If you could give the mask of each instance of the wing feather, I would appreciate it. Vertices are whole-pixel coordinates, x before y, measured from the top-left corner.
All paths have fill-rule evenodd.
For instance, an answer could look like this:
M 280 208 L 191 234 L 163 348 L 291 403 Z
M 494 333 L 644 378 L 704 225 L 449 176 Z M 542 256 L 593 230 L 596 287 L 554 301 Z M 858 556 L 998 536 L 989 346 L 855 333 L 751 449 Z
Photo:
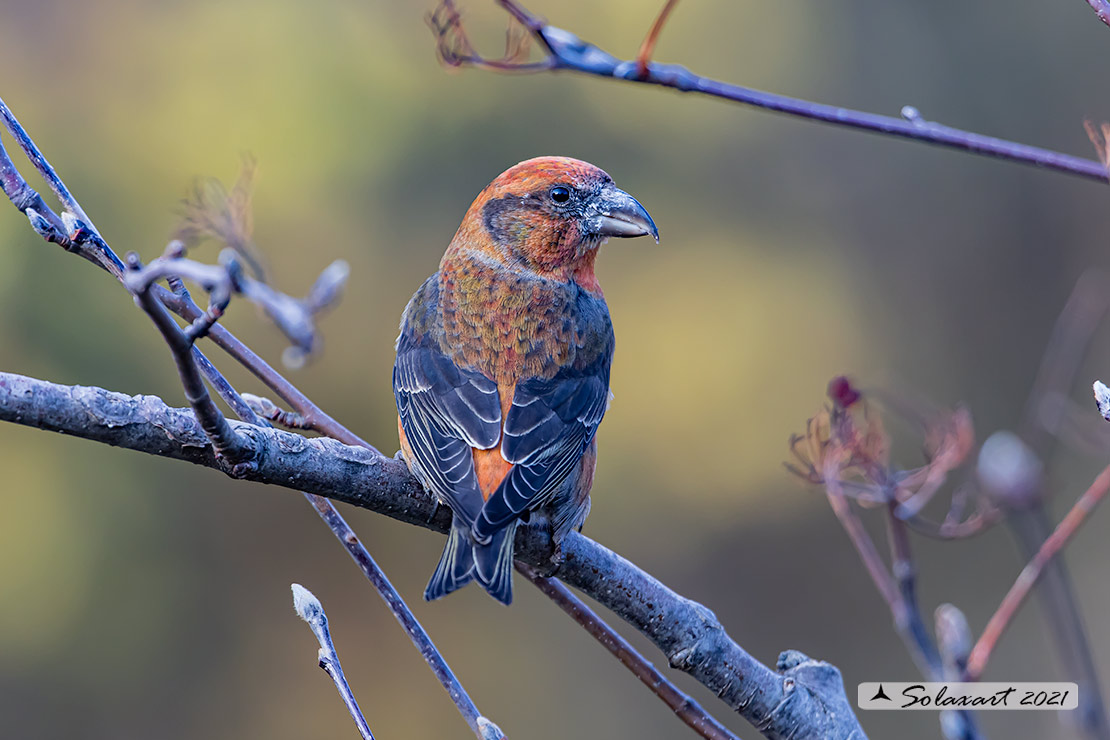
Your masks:
M 422 483 L 450 506 L 469 528 L 477 516 L 483 501 L 474 470 L 473 449 L 492 449 L 500 439 L 501 413 L 499 394 L 495 383 L 477 371 L 460 368 L 428 340 L 419 338 L 404 326 L 397 345 L 397 355 L 393 375 L 393 384 L 401 425 L 409 442 Z
M 576 468 L 595 435 L 607 407 L 611 345 L 587 368 L 580 370 L 569 369 L 550 379 L 533 378 L 517 383 L 512 403 L 506 416 L 500 452 L 513 466 L 499 488 L 485 503 L 473 527 L 476 536 L 481 542 L 526 511 L 541 505 L 553 495 Z

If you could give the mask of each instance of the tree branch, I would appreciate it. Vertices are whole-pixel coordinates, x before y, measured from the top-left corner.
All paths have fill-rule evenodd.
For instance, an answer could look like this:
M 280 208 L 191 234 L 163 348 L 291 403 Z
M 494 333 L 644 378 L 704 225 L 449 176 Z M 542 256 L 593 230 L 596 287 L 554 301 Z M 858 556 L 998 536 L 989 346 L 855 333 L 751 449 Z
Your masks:
M 568 31 L 550 25 L 513 0 L 497 0 L 510 16 L 526 28 L 547 56 L 539 62 L 487 59 L 476 53 L 466 34 L 452 0 L 444 0 L 428 21 L 437 37 L 438 53 L 443 62 L 452 66 L 473 66 L 497 71 L 530 72 L 564 70 L 611 79 L 650 84 L 719 98 L 771 111 L 839 126 L 897 137 L 1053 170 L 1106 183 L 1108 169 L 1099 162 L 958 129 L 923 119 L 914 107 L 904 106 L 901 119 L 798 99 L 732 84 L 697 75 L 681 65 L 620 59 Z M 1105 5 L 1104 0 L 1087 0 L 1091 4 Z
M 679 595 L 625 559 L 584 536 L 572 532 L 562 544 L 562 564 L 552 564 L 553 546 L 547 529 L 523 526 L 516 537 L 517 558 L 579 589 L 635 627 L 665 653 L 672 666 L 689 673 L 771 739 L 866 738 L 853 712 L 837 668 L 789 650 L 780 657 L 776 671 L 762 664 L 733 641 L 710 610 Z M 235 432 L 250 439 L 258 453 L 255 466 L 234 469 L 214 453 L 191 410 L 167 407 L 158 397 L 125 395 L 94 388 L 60 385 L 8 373 L 0 373 L 0 419 L 211 467 L 242 478 L 305 491 L 365 508 L 413 524 L 445 533 L 450 518 L 409 474 L 404 462 L 327 438 L 307 438 L 290 432 L 229 421 Z

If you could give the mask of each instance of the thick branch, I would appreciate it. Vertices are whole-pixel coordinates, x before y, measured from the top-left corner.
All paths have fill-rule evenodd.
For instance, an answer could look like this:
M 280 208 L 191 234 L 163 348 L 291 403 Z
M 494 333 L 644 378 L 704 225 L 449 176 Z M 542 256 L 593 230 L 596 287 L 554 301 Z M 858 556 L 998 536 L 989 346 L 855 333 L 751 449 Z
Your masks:
M 170 408 L 154 396 L 131 397 L 101 389 L 61 385 L 0 372 L 0 419 L 215 468 L 239 477 L 308 492 L 363 507 L 409 523 L 444 532 L 449 524 L 449 514 L 410 476 L 403 462 L 327 438 L 309 439 L 293 433 L 231 421 L 235 432 L 250 439 L 256 452 L 253 464 L 231 467 L 214 453 L 191 410 Z M 636 628 L 664 652 L 672 666 L 691 674 L 770 738 L 847 738 L 861 740 L 866 737 L 852 711 L 837 668 L 789 650 L 780 657 L 777 671 L 765 666 L 734 643 L 710 610 L 681 596 L 612 551 L 586 537 L 572 533 L 563 543 L 561 565 L 551 563 L 552 545 L 548 531 L 532 527 L 519 530 L 515 549 L 519 559 L 583 591 Z

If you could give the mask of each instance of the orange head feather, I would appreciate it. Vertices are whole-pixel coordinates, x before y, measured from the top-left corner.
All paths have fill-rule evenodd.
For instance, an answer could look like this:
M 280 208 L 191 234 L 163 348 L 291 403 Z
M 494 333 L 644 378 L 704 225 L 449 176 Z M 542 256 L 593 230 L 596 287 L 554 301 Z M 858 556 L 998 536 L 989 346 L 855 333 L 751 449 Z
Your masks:
M 630 237 L 650 234 L 658 241 L 658 231 L 644 208 L 631 196 L 616 187 L 607 173 L 591 164 L 567 157 L 538 157 L 520 163 L 505 171 L 480 193 L 468 211 L 444 258 L 448 262 L 454 257 L 479 258 L 563 280 L 576 277 L 592 283 L 592 269 L 596 248 L 609 237 Z

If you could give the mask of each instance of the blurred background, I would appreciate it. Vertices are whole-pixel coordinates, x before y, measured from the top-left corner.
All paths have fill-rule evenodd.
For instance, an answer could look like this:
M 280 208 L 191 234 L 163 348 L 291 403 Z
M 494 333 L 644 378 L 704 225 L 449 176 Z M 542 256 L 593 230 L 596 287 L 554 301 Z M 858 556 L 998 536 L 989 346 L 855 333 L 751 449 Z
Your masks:
M 368 1 L 0 0 L 0 91 L 116 250 L 157 256 L 176 226 L 178 205 L 197 175 L 234 181 L 244 152 L 258 158 L 255 232 L 278 287 L 299 296 L 330 260 L 349 260 L 353 278 L 342 304 L 324 320 L 325 354 L 291 378 L 323 407 L 387 452 L 397 445 L 390 375 L 398 317 L 411 292 L 432 272 L 473 196 L 505 167 L 536 154 L 567 154 L 599 164 L 653 213 L 663 241 L 610 244 L 598 266 L 619 338 L 588 533 L 715 612 L 734 637 L 764 663 L 791 647 L 838 664 L 854 698 L 856 682 L 918 677 L 857 557 L 822 496 L 783 471 L 788 437 L 822 406 L 827 379 L 839 373 L 943 405 L 968 403 L 980 436 L 1016 425 L 1053 323 L 1077 278 L 1088 268 L 1109 268 L 1110 190 L 1091 181 L 781 117 L 709 99 L 564 74 L 529 77 L 446 71 L 436 61 L 424 3 Z M 466 738 L 469 732 L 427 668 L 327 529 L 294 492 L 234 482 L 215 472 L 11 425 L 0 425 L 0 736 L 14 738 L 354 737 L 351 721 L 315 661 L 316 641 L 291 611 L 289 582 L 301 582 L 323 599 L 350 682 L 378 738 Z M 1110 120 L 1104 72 L 1110 34 L 1083 2 L 711 2 L 680 3 L 655 55 L 727 81 L 892 115 L 912 103 L 930 120 L 1091 157 L 1082 119 Z M 481 709 L 514 738 L 673 738 L 693 735 L 568 618 L 518 578 L 516 604 L 504 610 L 475 587 L 431 605 L 420 596 L 442 548 L 441 536 L 348 507 L 343 510 L 429 631 Z M 13 207 L 0 207 L 0 370 L 184 402 L 171 360 L 156 332 L 110 278 L 35 236 Z M 962 607 L 978 634 L 1022 565 L 1008 531 L 999 527 L 969 542 L 914 541 L 926 618 L 944 600 Z M 536 0 L 530 8 L 625 58 L 634 55 L 660 4 L 622 1 L 562 3 Z M 1108 511 L 1100 511 L 1067 552 L 1098 663 L 1110 684 Z M 1035 600 L 1003 639 L 985 677 L 992 680 L 1051 680 L 1061 676 Z M 1083 490 L 1106 460 L 1063 450 L 1048 470 L 1057 515 Z M 1051 712 L 983 716 L 993 738 L 1070 737 Z M 861 716 L 870 737 L 939 738 L 937 716 L 925 712 Z M 225 323 L 274 363 L 284 347 L 278 332 L 247 304 L 233 304 Z M 463 2 L 476 42 L 499 54 L 504 19 L 486 0 Z M 1090 381 L 1110 374 L 1110 327 L 1102 328 L 1072 394 L 1088 409 Z M 674 679 L 746 739 L 757 734 L 684 674 Z M 261 390 L 215 350 L 210 354 L 242 390 Z M 913 444 L 899 462 L 919 464 Z M 632 634 L 652 661 L 661 654 Z

